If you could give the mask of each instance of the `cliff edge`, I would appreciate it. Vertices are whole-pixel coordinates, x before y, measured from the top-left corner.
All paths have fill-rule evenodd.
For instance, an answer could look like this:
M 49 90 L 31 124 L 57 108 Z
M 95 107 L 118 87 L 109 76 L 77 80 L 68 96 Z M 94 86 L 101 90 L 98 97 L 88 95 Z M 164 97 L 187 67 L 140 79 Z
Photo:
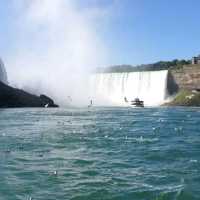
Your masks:
M 165 105 L 174 106 L 200 106 L 200 64 L 194 64 L 196 65 L 191 65 L 183 66 L 182 68 L 178 69 L 173 69 L 169 70 L 167 87 L 169 92 L 169 95 L 175 95 L 174 99 L 170 102 L 165 104 Z

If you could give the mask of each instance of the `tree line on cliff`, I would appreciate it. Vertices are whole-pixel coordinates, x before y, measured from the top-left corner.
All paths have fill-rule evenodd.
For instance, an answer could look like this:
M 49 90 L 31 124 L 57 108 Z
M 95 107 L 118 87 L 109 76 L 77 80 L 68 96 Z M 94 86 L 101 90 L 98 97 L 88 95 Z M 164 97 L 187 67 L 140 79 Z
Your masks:
M 162 70 L 175 69 L 179 69 L 186 65 L 192 64 L 190 60 L 186 60 L 182 59 L 183 60 L 174 59 L 176 60 L 168 61 L 160 61 L 155 63 L 149 64 L 144 64 L 135 66 L 129 65 L 116 65 L 108 67 L 101 68 L 97 68 L 96 72 L 101 73 L 112 73 L 129 72 L 146 71 L 155 71 Z

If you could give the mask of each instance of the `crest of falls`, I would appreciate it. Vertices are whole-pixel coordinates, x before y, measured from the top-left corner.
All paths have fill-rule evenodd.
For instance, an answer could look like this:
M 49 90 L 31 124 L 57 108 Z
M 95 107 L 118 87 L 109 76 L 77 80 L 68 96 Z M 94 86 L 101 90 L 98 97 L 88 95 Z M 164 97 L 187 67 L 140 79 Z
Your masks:
M 6 84 L 8 83 L 7 76 L 7 74 L 2 60 L 0 58 L 0 81 Z
M 128 101 L 134 100 L 136 97 L 143 101 L 145 105 L 149 106 L 153 106 L 162 104 L 166 100 L 167 94 L 167 82 L 168 70 L 163 70 L 161 71 L 152 71 L 138 72 L 116 73 L 101 73 L 93 74 L 91 78 L 91 97 L 97 105 L 109 105 L 124 106 L 128 104 L 124 100 L 125 96 Z

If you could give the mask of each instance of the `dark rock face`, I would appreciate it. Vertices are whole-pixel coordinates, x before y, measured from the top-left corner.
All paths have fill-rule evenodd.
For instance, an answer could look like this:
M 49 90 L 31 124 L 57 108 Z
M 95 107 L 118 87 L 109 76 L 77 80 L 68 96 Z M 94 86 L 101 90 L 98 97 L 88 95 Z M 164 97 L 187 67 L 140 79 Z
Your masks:
M 53 100 L 48 97 L 44 95 L 42 95 L 39 97 L 35 95 L 30 94 L 26 92 L 25 91 L 10 87 L 2 82 L 0 82 L 0 108 L 8 108 L 27 107 L 46 107 L 44 106 L 48 104 L 48 107 L 58 107 L 58 105 L 54 104 Z
M 46 105 L 44 106 L 53 107 L 57 107 L 59 106 L 55 105 L 53 100 L 47 96 L 43 94 L 44 95 L 40 95 L 39 99 L 40 97 L 41 101 Z
M 4 65 L 2 60 L 0 58 L 0 81 L 6 84 L 8 84 L 7 75 Z
M 58 107 L 58 105 L 54 104 L 54 101 L 48 97 L 44 95 L 42 95 L 39 97 L 35 95 L 30 94 L 22 90 L 11 87 L 6 84 L 8 84 L 7 75 L 4 65 L 1 59 L 0 60 L 0 108 L 7 108 L 26 107 Z

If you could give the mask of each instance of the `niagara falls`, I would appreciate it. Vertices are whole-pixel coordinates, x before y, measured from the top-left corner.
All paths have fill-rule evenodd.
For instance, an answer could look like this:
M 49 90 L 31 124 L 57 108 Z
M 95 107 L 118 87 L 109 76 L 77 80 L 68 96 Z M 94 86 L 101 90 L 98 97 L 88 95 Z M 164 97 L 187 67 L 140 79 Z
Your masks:
M 198 45 L 200 30 L 198 25 L 200 1 L 189 1 L 171 0 L 167 1 L 127 0 L 5 0 L 0 0 L 0 155 L 0 200 L 200 200 L 200 57 L 200 49 Z
M 126 106 L 124 101 L 124 97 L 131 100 L 137 97 L 143 99 L 146 105 L 151 106 L 160 105 L 164 103 L 167 98 L 167 80 L 168 70 L 163 70 L 161 71 L 138 72 L 124 73 L 102 73 L 91 75 L 91 92 L 93 99 L 97 101 L 97 104 L 102 105 L 106 105 Z

